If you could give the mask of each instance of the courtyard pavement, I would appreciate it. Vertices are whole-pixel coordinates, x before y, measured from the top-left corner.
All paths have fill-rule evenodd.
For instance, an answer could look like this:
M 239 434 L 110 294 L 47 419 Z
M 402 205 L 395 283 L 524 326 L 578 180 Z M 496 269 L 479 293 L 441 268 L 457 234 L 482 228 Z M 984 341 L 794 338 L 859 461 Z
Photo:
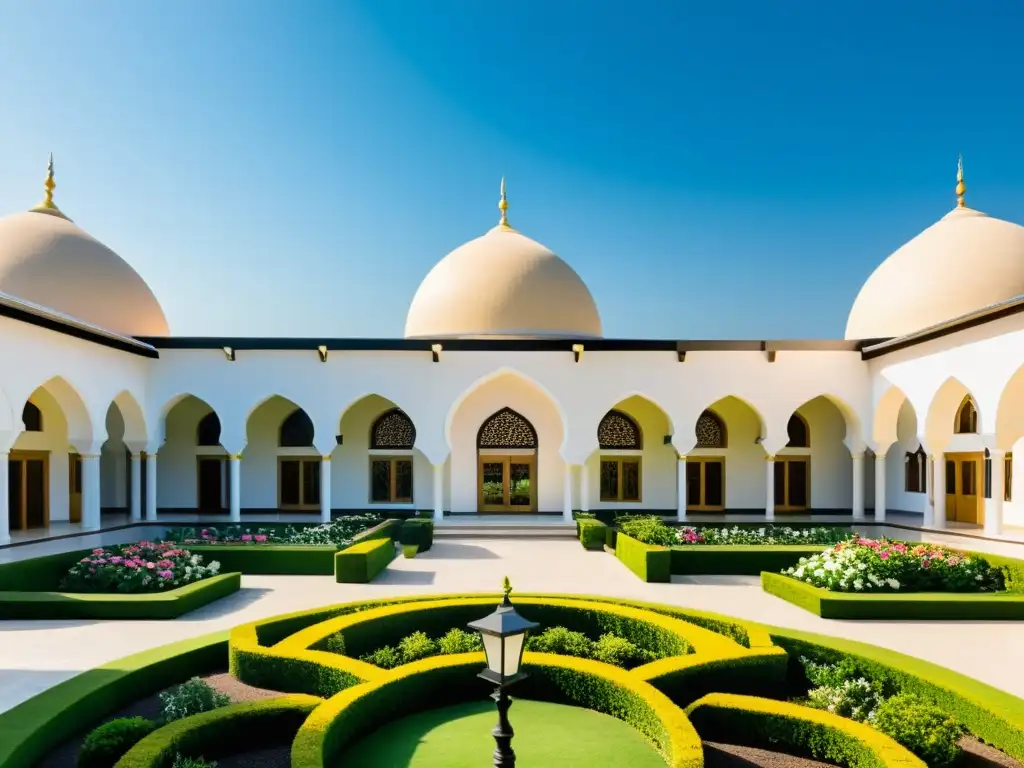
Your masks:
M 173 621 L 0 621 L 0 712 L 78 673 L 145 649 L 231 627 L 264 617 L 335 603 L 386 596 L 450 592 L 498 591 L 506 574 L 517 591 L 588 594 L 640 599 L 711 611 L 750 620 L 868 642 L 935 662 L 1024 698 L 1024 664 L 1019 663 L 1024 642 L 1024 622 L 858 622 L 823 620 L 761 591 L 757 578 L 728 576 L 676 577 L 672 584 L 648 584 L 640 581 L 609 553 L 584 551 L 576 539 L 438 539 L 430 551 L 410 560 L 399 558 L 372 584 L 337 584 L 328 576 L 245 576 L 242 591 Z

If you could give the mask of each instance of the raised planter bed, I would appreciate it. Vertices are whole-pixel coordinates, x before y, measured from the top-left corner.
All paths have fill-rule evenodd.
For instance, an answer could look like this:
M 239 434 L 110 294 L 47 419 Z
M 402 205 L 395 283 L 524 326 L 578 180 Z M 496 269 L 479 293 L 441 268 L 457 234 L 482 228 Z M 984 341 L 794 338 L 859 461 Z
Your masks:
M 762 572 L 761 580 L 763 590 L 823 618 L 857 620 L 1024 620 L 1024 594 L 1013 592 L 952 593 L 918 592 L 867 594 L 829 591 L 778 573 Z

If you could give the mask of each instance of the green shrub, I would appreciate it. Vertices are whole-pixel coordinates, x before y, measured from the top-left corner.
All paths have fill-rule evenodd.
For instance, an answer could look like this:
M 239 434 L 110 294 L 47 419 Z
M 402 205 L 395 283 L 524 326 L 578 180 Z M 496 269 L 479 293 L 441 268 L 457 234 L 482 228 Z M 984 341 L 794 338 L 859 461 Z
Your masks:
M 583 547 L 588 550 L 603 550 L 606 539 L 606 526 L 602 523 L 594 519 L 584 518 L 577 520 L 577 533 Z
M 138 717 L 114 719 L 96 728 L 88 734 L 78 753 L 77 762 L 78 768 L 112 768 L 119 759 L 133 746 L 156 728 L 156 724 L 146 718 Z
M 447 655 L 479 651 L 483 650 L 483 643 L 481 637 L 477 634 L 468 632 L 454 627 L 438 641 L 438 649 L 440 654 Z
M 390 669 L 398 666 L 404 663 L 402 655 L 397 649 L 391 646 L 385 646 L 361 657 L 361 660 L 385 669 Z
M 380 538 L 361 541 L 335 554 L 335 577 L 337 583 L 368 583 L 388 566 L 395 557 L 395 546 L 390 538 Z
M 414 558 L 417 554 L 419 549 L 418 545 L 414 544 L 402 544 L 402 550 L 404 558 L 409 559 Z
M 526 650 L 585 658 L 590 658 L 592 642 L 586 635 L 581 632 L 571 631 L 564 627 L 548 627 L 538 635 L 527 638 Z
M 912 694 L 901 694 L 887 699 L 878 706 L 871 723 L 875 728 L 889 736 L 922 759 L 932 768 L 943 768 L 954 765 L 960 760 L 962 750 L 958 743 L 966 731 L 963 726 L 937 707 Z
M 619 525 L 620 531 L 642 543 L 650 545 L 670 546 L 678 542 L 675 531 L 664 523 L 661 519 L 655 516 L 643 516 L 641 517 L 620 518 Z
M 405 663 L 409 663 L 413 661 L 438 654 L 438 646 L 436 642 L 431 639 L 422 631 L 418 631 L 402 639 L 399 643 L 398 649 Z
M 654 660 L 655 655 L 626 639 L 610 633 L 605 633 L 591 646 L 590 657 L 598 661 L 626 668 L 640 665 Z
M 410 518 L 402 522 L 398 531 L 398 541 L 403 545 L 416 545 L 420 553 L 428 551 L 432 546 L 434 531 L 434 521 L 429 518 Z
M 329 652 L 341 655 L 345 655 L 345 645 L 343 633 L 335 633 L 326 638 L 323 644 L 323 649 Z
M 615 551 L 616 556 L 624 565 L 645 582 L 654 582 L 663 583 L 671 581 L 671 565 L 673 549 L 658 545 L 645 544 L 622 531 L 616 536 Z
M 162 714 L 165 721 L 170 722 L 228 705 L 231 701 L 229 696 L 217 691 L 203 680 L 197 677 L 193 678 L 169 691 L 163 692 L 159 696 L 162 706 Z
M 173 763 L 172 768 L 217 768 L 217 762 L 208 762 L 201 758 L 196 758 L 188 757 L 178 754 Z

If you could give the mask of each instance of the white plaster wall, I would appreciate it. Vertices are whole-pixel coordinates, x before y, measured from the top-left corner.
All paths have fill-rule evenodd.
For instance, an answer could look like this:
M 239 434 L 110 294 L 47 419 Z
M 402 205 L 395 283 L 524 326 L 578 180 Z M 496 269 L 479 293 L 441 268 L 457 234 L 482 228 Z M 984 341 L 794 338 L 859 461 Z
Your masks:
M 197 447 L 197 431 L 199 423 L 211 409 L 207 404 L 195 397 L 187 397 L 175 406 L 165 424 L 166 441 L 159 448 L 157 459 L 157 488 L 158 508 L 194 509 L 198 502 L 197 457 L 201 455 L 225 455 L 226 451 L 220 446 Z M 245 474 L 244 460 L 241 471 Z M 243 486 L 243 502 L 245 490 Z
M 766 452 L 756 441 L 763 432 L 760 417 L 750 406 L 735 397 L 729 396 L 709 406 L 722 419 L 726 427 L 726 449 L 695 448 L 686 455 L 725 456 L 725 510 L 764 510 L 766 494 Z M 696 421 L 687 430 L 695 437 Z
M 897 420 L 897 441 L 888 450 L 886 460 L 886 505 L 889 510 L 923 514 L 927 505 L 929 496 L 928 492 L 923 493 L 907 492 L 905 478 L 907 453 L 914 453 L 920 444 L 917 427 L 917 421 L 913 406 L 905 399 L 899 410 Z
M 815 510 L 850 510 L 852 506 L 852 464 L 850 451 L 843 442 L 846 435 L 846 423 L 843 416 L 836 406 L 823 397 L 816 397 L 796 410 L 806 420 L 809 429 L 810 449 L 784 448 L 778 451 L 778 455 L 810 455 L 810 496 L 811 508 Z M 762 487 L 762 501 L 765 495 Z M 762 485 L 766 482 L 762 476 Z
M 453 513 L 476 512 L 478 504 L 477 434 L 483 422 L 493 414 L 506 406 L 530 421 L 537 433 L 537 512 L 558 512 L 562 510 L 565 464 L 557 451 L 564 438 L 564 429 L 555 405 L 543 392 L 516 376 L 509 374 L 494 378 L 476 390 L 461 402 L 451 423 L 451 509 Z

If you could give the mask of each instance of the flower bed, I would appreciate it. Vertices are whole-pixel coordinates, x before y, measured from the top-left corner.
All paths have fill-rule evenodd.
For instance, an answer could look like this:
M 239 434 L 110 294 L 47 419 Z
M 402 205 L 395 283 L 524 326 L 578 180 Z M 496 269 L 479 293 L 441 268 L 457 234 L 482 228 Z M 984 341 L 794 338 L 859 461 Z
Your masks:
M 983 557 L 931 544 L 913 544 L 895 541 L 857 538 L 836 545 L 829 550 L 800 561 L 796 566 L 784 570 L 783 574 L 820 588 L 838 592 L 941 592 L 945 593 L 982 592 L 996 592 L 1004 589 L 1004 577 L 1000 570 L 991 566 Z
M 674 529 L 677 539 L 677 544 L 681 546 L 714 545 L 771 546 L 778 545 L 832 545 L 849 539 L 852 533 L 848 528 L 826 526 L 797 528 L 786 526 L 767 525 L 758 527 L 679 526 Z
M 71 568 L 61 583 L 61 590 L 70 593 L 144 593 L 165 591 L 200 581 L 218 574 L 221 565 L 216 560 L 204 565 L 202 556 L 188 551 L 171 542 L 156 543 L 142 541 L 137 543 L 94 549 Z
M 235 525 L 222 527 L 210 526 L 199 528 L 181 528 L 168 532 L 168 539 L 185 545 L 194 544 L 239 545 L 249 546 L 264 545 L 318 546 L 342 548 L 349 546 L 359 534 L 379 524 L 382 520 L 379 516 L 371 514 L 345 516 L 330 522 L 314 526 L 298 527 L 289 525 L 284 527 L 259 527 Z

